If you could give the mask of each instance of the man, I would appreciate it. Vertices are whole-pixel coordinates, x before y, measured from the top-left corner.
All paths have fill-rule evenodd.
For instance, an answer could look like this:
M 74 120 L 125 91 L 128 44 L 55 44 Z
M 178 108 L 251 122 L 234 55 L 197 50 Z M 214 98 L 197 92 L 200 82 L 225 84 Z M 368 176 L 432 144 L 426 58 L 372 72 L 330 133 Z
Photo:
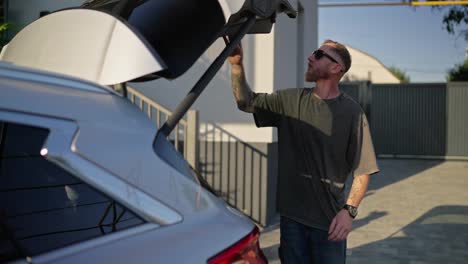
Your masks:
M 237 47 L 228 59 L 231 65 L 232 83 L 233 92 L 239 109 L 253 114 L 258 127 L 273 126 L 278 128 L 279 162 L 277 205 L 281 217 L 280 224 L 281 239 L 279 253 L 282 263 L 345 263 L 346 253 L 346 240 L 352 226 L 352 220 L 357 214 L 357 209 L 366 192 L 370 175 L 379 171 L 376 160 L 366 116 L 358 104 L 338 88 L 339 81 L 351 66 L 351 57 L 345 46 L 335 41 L 328 40 L 308 57 L 308 66 L 305 76 L 305 81 L 317 83 L 314 88 L 304 88 L 280 90 L 270 94 L 258 94 L 251 91 L 245 77 L 242 59 L 242 47 Z M 344 192 L 346 179 L 350 174 L 354 175 L 349 195 L 346 200 Z

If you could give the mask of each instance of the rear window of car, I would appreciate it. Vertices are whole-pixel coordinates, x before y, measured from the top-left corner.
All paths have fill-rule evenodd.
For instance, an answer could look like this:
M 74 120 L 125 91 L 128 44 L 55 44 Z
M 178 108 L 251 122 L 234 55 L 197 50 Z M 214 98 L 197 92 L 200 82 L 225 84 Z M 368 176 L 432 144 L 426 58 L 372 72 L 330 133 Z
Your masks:
M 53 163 L 45 159 L 41 154 L 42 147 L 49 133 L 47 129 L 0 121 L 0 262 L 29 257 L 93 238 L 102 236 L 144 223 L 144 220 L 140 218 L 113 200 Z

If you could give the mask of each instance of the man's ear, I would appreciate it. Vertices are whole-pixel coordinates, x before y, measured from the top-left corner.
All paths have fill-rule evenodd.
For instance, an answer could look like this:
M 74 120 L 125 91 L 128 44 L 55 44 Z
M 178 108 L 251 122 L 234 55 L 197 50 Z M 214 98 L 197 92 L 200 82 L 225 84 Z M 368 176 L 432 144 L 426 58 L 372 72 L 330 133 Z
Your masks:
M 335 63 L 332 67 L 332 69 L 331 67 L 332 73 L 337 74 L 344 72 L 343 66 L 340 64 Z

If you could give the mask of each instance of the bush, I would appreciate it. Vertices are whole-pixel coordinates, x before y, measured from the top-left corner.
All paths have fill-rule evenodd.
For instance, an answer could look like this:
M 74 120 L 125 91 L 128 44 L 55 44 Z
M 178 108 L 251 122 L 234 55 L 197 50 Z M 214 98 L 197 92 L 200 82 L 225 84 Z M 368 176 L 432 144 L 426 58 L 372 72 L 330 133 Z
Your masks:
M 463 64 L 459 64 L 457 65 L 452 69 L 448 72 L 447 77 L 446 76 L 447 81 L 468 81 L 468 59 L 466 60 L 465 60 Z

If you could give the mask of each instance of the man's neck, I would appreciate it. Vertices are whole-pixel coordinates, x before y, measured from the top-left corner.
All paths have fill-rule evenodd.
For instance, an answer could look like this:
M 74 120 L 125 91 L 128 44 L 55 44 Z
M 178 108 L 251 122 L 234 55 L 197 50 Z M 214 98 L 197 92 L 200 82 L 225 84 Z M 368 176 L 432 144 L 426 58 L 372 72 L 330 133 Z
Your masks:
M 337 97 L 340 95 L 340 91 L 338 85 L 338 83 L 330 80 L 325 80 L 323 81 L 317 81 L 313 92 L 322 99 L 332 99 Z

